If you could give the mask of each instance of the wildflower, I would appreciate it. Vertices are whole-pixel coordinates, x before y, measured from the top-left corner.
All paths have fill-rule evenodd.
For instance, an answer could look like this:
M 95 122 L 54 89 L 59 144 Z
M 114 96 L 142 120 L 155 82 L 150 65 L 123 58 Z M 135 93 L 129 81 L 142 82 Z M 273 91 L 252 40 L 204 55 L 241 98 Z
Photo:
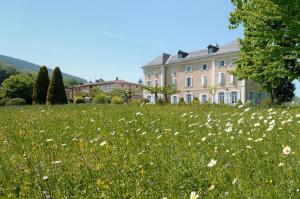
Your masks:
M 188 113 L 183 113 L 181 116 L 182 118 L 186 116 L 187 114 Z
M 100 143 L 100 146 L 103 146 L 107 144 L 107 141 L 104 141 Z
M 254 127 L 259 127 L 260 125 L 260 123 L 256 123 L 255 122 Z
M 209 187 L 209 191 L 213 190 L 215 187 L 216 186 L 212 184 L 210 188 Z
M 281 163 L 278 164 L 279 167 L 281 167 L 285 164 L 281 162 Z
M 295 117 L 297 118 L 300 118 L 300 112 L 298 115 L 297 113 Z
M 175 136 L 179 134 L 179 132 L 175 132 L 174 134 Z
M 232 132 L 232 127 L 231 126 L 227 128 L 224 130 L 228 133 Z
M 291 148 L 289 146 L 285 146 L 283 149 L 283 153 L 286 155 L 289 155 L 291 152 Z
M 192 191 L 194 192 L 191 192 L 190 197 L 190 199 L 195 199 L 199 198 L 199 196 L 196 192 Z
M 53 139 L 48 139 L 45 141 L 49 142 L 53 141 Z
M 211 161 L 206 165 L 211 168 L 212 167 L 216 165 L 217 161 L 218 160 L 211 159 Z
M 162 136 L 163 135 L 159 135 L 159 137 L 158 135 L 156 139 L 160 139 Z
M 246 108 L 244 112 L 248 112 L 250 109 L 251 108 L 247 108 L 247 110 Z
M 48 180 L 49 177 L 47 176 L 43 176 L 42 180 Z
M 57 161 L 50 162 L 53 164 L 58 164 L 62 162 L 59 160 Z
M 92 117 L 90 121 L 92 122 L 96 122 L 95 121 Z
M 204 142 L 206 139 L 206 137 L 203 137 L 201 140 Z

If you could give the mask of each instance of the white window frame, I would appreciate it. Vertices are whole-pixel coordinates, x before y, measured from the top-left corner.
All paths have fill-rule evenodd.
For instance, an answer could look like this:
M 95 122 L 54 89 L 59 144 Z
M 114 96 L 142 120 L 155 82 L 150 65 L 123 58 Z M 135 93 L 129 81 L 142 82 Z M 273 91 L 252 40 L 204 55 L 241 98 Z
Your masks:
M 207 64 L 201 64 L 200 66 L 200 70 L 203 71 L 208 70 L 208 65 Z M 206 69 L 203 68 L 204 65 L 206 66 Z
M 219 72 L 218 83 L 220 84 L 218 85 L 225 86 L 226 82 L 225 80 L 226 80 L 225 72 Z M 224 82 L 222 82 L 222 74 L 224 74 Z
M 179 102 L 179 95 L 171 95 L 171 104 L 178 104 Z M 177 99 L 177 103 L 174 103 L 174 99 L 172 98 L 176 97 Z
M 219 60 L 217 64 L 218 67 L 225 67 L 226 65 L 226 60 Z M 221 63 L 224 63 L 224 65 L 221 65 Z
M 185 76 L 185 87 L 188 88 L 192 88 L 193 86 L 193 78 L 191 76 L 187 76 L 186 78 Z M 191 80 L 191 84 L 192 85 L 188 86 L 187 82 L 188 84 L 187 79 L 190 78 Z
M 221 91 L 217 92 L 218 103 L 220 104 L 221 102 L 220 97 L 220 93 L 223 93 L 223 103 L 226 103 L 225 98 L 225 96 L 226 92 L 224 91 Z
M 191 66 L 185 66 L 185 70 L 184 68 L 185 73 L 188 73 L 193 71 L 193 67 Z M 187 70 L 188 69 L 190 70 Z
M 204 93 L 199 95 L 200 103 L 202 104 L 206 103 L 203 101 L 203 96 L 206 96 L 206 102 L 210 101 L 209 100 L 209 97 L 207 93 Z
M 239 91 L 235 90 L 231 90 L 233 91 L 230 91 L 230 104 L 234 104 L 233 105 L 237 103 L 239 101 L 238 94 Z M 237 102 L 233 103 L 233 99 L 232 95 L 233 97 L 232 93 L 235 92 L 236 94 L 236 101 Z
M 151 80 L 147 80 L 146 82 L 146 86 L 151 87 L 152 85 L 151 84 Z
M 172 84 L 177 90 L 177 78 L 172 78 Z
M 208 82 L 207 77 L 207 75 L 201 75 L 201 87 L 203 88 L 207 87 Z
M 192 103 L 193 99 L 193 93 L 185 93 L 185 102 L 186 104 L 191 104 Z M 191 102 L 189 103 L 188 103 L 187 96 L 190 95 L 191 95 Z

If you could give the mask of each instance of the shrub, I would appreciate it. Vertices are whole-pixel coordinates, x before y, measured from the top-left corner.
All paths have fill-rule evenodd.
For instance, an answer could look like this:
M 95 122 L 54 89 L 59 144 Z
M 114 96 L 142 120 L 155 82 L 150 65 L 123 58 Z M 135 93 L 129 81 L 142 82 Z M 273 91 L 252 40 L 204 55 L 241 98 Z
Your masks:
M 123 98 L 122 98 L 118 96 L 113 96 L 111 100 L 111 103 L 114 104 L 123 104 L 124 101 Z
M 261 101 L 261 106 L 266 107 L 270 107 L 274 105 L 271 101 L 272 100 L 268 98 Z
M 134 105 L 139 105 L 143 103 L 144 102 L 145 103 L 149 103 L 144 101 L 149 101 L 147 99 L 143 100 L 145 99 L 138 99 L 132 98 L 128 100 L 128 103 Z
M 63 81 L 63 78 L 60 69 L 57 67 L 56 67 L 53 72 L 51 81 L 48 89 L 47 98 L 47 104 L 67 104 L 68 102 L 67 98 Z
M 50 83 L 49 81 L 48 70 L 46 66 L 42 66 L 39 71 L 34 84 L 33 89 L 33 94 L 32 96 L 33 100 L 33 104 L 46 104 L 46 101 L 49 84 Z
M 0 106 L 5 106 L 10 99 L 11 98 L 4 98 L 0 99 Z
M 163 105 L 166 103 L 164 99 L 160 98 L 158 98 L 156 102 L 156 104 Z
M 110 103 L 110 97 L 105 94 L 101 93 L 99 94 L 98 94 L 94 97 L 93 102 L 96 104 L 105 104 Z
M 26 101 L 24 99 L 20 98 L 13 98 L 9 100 L 6 104 L 7 105 L 25 105 L 26 103 Z
M 179 105 L 185 105 L 186 104 L 184 100 L 185 99 L 181 97 L 179 101 Z
M 76 97 L 74 100 L 75 105 L 76 104 L 80 104 L 85 103 L 85 101 L 83 97 L 79 96 L 80 97 Z
M 198 98 L 196 97 L 195 97 L 192 102 L 191 104 L 194 105 L 199 105 L 200 103 Z

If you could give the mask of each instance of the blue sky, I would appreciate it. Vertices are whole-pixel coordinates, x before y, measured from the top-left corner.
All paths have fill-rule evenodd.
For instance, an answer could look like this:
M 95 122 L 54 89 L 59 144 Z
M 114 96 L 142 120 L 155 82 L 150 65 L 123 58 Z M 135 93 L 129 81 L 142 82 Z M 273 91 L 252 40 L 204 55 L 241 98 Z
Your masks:
M 212 0 L 208 1 L 190 0 L 179 1 L 175 0 L 128 0 L 124 1 L 118 0 L 53 0 L 49 1 L 33 0 L 5 0 L 1 2 L 0 22 L 1 26 L 0 37 L 0 54 L 23 59 L 39 64 L 44 64 L 51 68 L 58 66 L 65 72 L 82 77 L 88 80 L 94 80 L 100 78 L 107 80 L 117 77 L 136 82 L 143 76 L 140 67 L 162 52 L 175 53 L 180 49 L 189 51 L 206 48 L 208 44 L 213 43 L 225 44 L 238 37 L 242 37 L 242 29 L 228 30 L 228 15 L 233 8 L 229 0 Z M 299 89 L 296 95 L 300 95 Z

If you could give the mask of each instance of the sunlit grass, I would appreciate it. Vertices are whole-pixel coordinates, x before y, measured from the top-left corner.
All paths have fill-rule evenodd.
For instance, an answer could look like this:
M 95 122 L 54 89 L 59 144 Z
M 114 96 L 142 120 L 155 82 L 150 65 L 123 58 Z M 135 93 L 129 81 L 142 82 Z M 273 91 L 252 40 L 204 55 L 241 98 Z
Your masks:
M 197 193 L 200 198 L 300 198 L 300 118 L 300 109 L 278 109 L 240 108 L 205 106 L 159 106 L 147 105 L 143 106 L 109 105 L 69 105 L 67 106 L 46 106 L 6 107 L 0 109 L 0 197 L 7 198 L 161 198 L 189 198 L 192 191 Z M 292 150 L 282 151 L 287 145 Z

